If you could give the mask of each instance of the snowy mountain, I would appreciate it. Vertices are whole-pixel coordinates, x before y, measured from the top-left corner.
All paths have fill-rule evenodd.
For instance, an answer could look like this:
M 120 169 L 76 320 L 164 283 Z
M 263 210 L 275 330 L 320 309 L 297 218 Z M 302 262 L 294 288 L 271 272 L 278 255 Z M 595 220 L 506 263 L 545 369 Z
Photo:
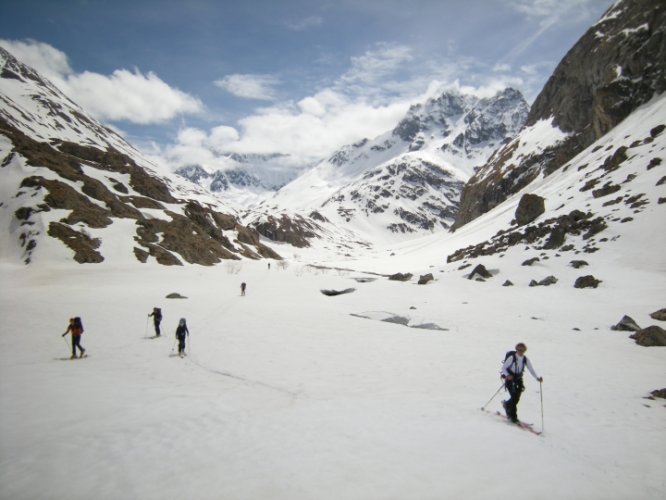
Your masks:
M 64 261 L 72 259 L 80 263 L 96 263 L 128 254 L 143 262 L 153 259 L 164 265 L 179 265 L 185 262 L 211 265 L 226 259 L 278 257 L 276 253 L 261 243 L 256 232 L 240 224 L 235 209 L 148 161 L 117 134 L 98 122 L 32 69 L 19 62 L 8 52 L 0 47 L 0 150 L 2 183 L 0 189 L 0 218 L 3 234 L 2 257 L 29 263 L 54 254 Z
M 279 232 L 289 242 L 289 231 L 304 226 L 309 235 L 321 235 L 321 223 L 354 232 L 358 238 L 368 241 L 396 241 L 396 235 L 411 235 L 451 227 L 456 215 L 459 197 L 463 185 L 477 166 L 483 164 L 493 151 L 520 130 L 527 116 L 528 106 L 519 91 L 508 88 L 491 96 L 481 97 L 450 88 L 422 104 L 413 106 L 394 129 L 372 140 L 366 140 L 344 147 L 278 191 L 276 195 L 255 207 L 244 220 L 269 239 Z M 303 233 L 293 237 L 303 242 Z
M 596 24 L 587 31 L 562 60 L 533 104 L 524 130 L 507 144 L 494 153 L 486 165 L 471 178 L 463 191 L 459 214 L 454 227 L 460 227 L 497 205 L 541 177 L 549 175 L 566 164 L 574 157 L 610 131 L 639 107 L 666 90 L 666 4 L 659 0 L 629 0 L 615 3 Z

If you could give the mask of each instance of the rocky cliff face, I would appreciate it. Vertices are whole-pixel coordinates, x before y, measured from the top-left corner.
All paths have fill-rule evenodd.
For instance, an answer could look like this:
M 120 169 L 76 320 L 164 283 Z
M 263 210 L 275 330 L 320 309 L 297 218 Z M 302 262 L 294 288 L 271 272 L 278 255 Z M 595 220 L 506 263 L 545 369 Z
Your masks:
M 0 48 L 0 208 L 0 229 L 3 234 L 2 257 L 22 260 L 26 264 L 55 255 L 82 263 L 99 263 L 111 256 L 115 259 L 146 262 L 152 259 L 164 265 L 180 265 L 184 262 L 211 265 L 226 259 L 280 257 L 260 242 L 258 233 L 240 224 L 234 211 L 203 192 L 151 164 L 119 136 L 100 124 L 37 73 Z
M 495 153 L 489 161 L 468 183 L 463 190 L 459 212 L 454 227 L 458 228 L 496 206 L 540 176 L 549 174 L 563 166 L 583 150 L 616 126 L 635 109 L 666 89 L 666 4 L 661 0 L 624 0 L 615 4 L 575 45 L 560 63 L 531 108 L 525 128 L 516 138 Z

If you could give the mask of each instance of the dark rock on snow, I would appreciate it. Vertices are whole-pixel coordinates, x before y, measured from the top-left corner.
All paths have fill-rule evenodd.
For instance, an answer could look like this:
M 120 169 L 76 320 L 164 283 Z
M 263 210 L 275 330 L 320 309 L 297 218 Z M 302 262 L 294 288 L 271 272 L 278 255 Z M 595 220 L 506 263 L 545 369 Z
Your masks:
M 662 321 L 666 321 L 666 308 L 663 308 L 650 314 L 650 317 L 654 319 Z
M 483 264 L 478 264 L 470 274 L 467 278 L 471 280 L 477 277 L 484 279 L 492 278 L 492 274 L 487 270 Z
M 601 281 L 597 279 L 592 275 L 588 275 L 577 278 L 574 284 L 574 288 L 597 288 Z
M 406 282 L 404 281 L 408 281 L 414 276 L 410 273 L 397 273 L 388 277 L 389 280 L 396 281 L 401 281 Z
M 617 324 L 611 327 L 611 330 L 618 331 L 632 331 L 637 332 L 641 330 L 641 327 L 629 316 L 625 315 Z
M 417 284 L 422 285 L 429 283 L 429 282 L 434 280 L 432 273 L 428 273 L 428 274 L 420 276 L 420 277 Z
M 521 198 L 515 213 L 516 222 L 520 227 L 533 221 L 545 212 L 545 199 L 539 196 L 532 194 L 524 194 Z
M 334 296 L 351 293 L 355 291 L 355 288 L 346 288 L 348 289 L 340 290 L 328 290 L 324 289 L 320 290 L 322 294 L 326 295 L 327 296 Z
M 666 331 L 658 326 L 654 325 L 637 332 L 629 337 L 634 339 L 638 345 L 645 346 L 666 346 Z

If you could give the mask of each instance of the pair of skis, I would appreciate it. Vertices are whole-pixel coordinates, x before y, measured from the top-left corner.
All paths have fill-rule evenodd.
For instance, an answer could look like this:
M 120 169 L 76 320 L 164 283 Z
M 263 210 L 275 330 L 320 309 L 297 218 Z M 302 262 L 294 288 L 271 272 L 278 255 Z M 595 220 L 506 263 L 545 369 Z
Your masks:
M 491 412 L 487 410 L 481 409 L 486 413 L 493 415 L 502 419 L 511 425 L 536 435 L 541 435 L 543 431 L 539 431 L 534 428 L 532 424 L 526 422 L 518 421 L 514 423 L 499 411 Z

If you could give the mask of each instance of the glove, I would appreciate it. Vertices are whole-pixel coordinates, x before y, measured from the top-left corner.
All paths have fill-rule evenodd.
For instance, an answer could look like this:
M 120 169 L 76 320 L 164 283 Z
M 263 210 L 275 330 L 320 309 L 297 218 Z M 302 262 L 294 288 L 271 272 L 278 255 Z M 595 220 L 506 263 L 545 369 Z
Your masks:
M 66 331 L 63 335 L 62 333 L 62 337 L 64 337 L 67 333 Z

